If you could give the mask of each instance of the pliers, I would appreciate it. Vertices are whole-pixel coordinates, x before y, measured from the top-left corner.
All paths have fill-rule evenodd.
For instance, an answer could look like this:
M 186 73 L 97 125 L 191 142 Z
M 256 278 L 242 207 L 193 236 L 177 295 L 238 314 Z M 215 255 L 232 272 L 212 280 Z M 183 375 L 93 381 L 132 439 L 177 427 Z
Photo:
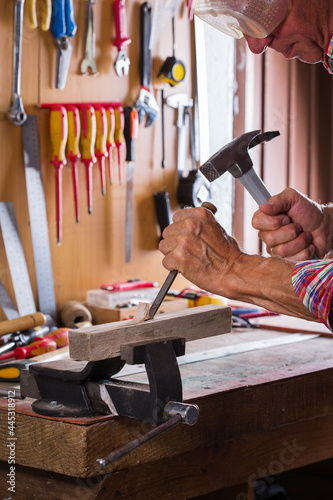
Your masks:
M 53 0 L 52 5 L 52 21 L 51 32 L 57 43 L 57 61 L 56 70 L 55 87 L 60 90 L 63 90 L 65 86 L 69 68 L 72 53 L 71 38 L 75 35 L 77 28 L 74 19 L 73 0 Z
M 41 24 L 41 30 L 45 31 L 49 30 L 50 26 L 52 9 L 51 0 L 43 0 L 42 4 L 43 4 Z M 37 0 L 28 0 L 28 13 L 29 21 L 31 28 L 36 29 L 38 26 L 36 3 Z
M 126 17 L 126 13 L 125 0 L 114 0 L 113 7 L 115 23 L 116 31 L 116 37 L 114 43 L 118 50 L 117 58 L 114 65 L 116 72 L 119 77 L 127 76 L 129 71 L 130 61 L 127 51 L 127 46 L 131 43 L 131 39 L 127 35 Z

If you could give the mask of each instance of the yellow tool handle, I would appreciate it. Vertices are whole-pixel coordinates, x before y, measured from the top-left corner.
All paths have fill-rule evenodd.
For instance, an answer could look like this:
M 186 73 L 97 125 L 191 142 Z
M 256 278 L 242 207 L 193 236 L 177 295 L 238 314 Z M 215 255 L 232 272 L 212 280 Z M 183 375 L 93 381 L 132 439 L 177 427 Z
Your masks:
M 73 105 L 67 107 L 68 136 L 66 151 L 68 157 L 73 157 L 80 158 L 80 151 L 79 147 L 81 128 L 79 109 Z
M 0 336 L 25 330 L 38 326 L 42 326 L 46 323 L 46 319 L 45 315 L 40 312 L 36 312 L 29 315 L 23 316 L 10 320 L 0 322 Z
M 44 31 L 48 31 L 50 27 L 52 12 L 52 0 L 44 0 L 43 3 L 43 10 L 41 24 L 41 29 Z
M 94 108 L 90 104 L 86 104 L 81 106 L 80 112 L 81 122 L 81 130 L 80 145 L 82 160 L 87 160 L 96 161 L 94 153 L 96 138 L 96 116 Z
M 38 25 L 37 19 L 36 8 L 36 0 L 29 0 L 27 4 L 29 24 L 31 28 L 36 29 Z
M 120 107 L 114 110 L 115 120 L 115 124 L 114 139 L 116 144 L 122 144 L 124 141 L 124 137 L 123 133 L 124 127 L 124 114 L 123 109 L 124 108 Z
M 43 7 L 41 25 L 41 30 L 45 31 L 49 30 L 50 26 L 52 11 L 52 4 L 51 0 L 43 0 Z M 37 14 L 36 9 L 36 0 L 28 0 L 28 13 L 29 23 L 31 28 L 36 29 L 38 26 Z
M 106 145 L 108 128 L 107 127 L 107 121 L 105 108 L 101 106 L 95 106 L 96 124 L 96 137 L 95 150 L 96 154 L 103 155 L 107 154 L 107 149 Z
M 56 164 L 66 164 L 66 159 L 65 152 L 68 134 L 68 127 L 66 107 L 56 104 L 51 107 L 50 111 L 49 122 L 49 131 L 52 149 L 52 158 L 51 163 Z
M 114 140 L 115 128 L 115 112 L 113 108 L 111 107 L 107 107 L 109 108 L 106 108 L 107 131 L 107 145 L 111 146 L 112 145 L 114 144 L 115 138 Z

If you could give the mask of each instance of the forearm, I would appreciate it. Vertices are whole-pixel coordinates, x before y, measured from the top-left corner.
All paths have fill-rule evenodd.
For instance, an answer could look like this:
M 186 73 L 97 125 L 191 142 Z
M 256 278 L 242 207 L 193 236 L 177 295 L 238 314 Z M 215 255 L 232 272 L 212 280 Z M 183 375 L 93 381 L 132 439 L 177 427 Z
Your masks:
M 253 255 L 241 254 L 234 261 L 228 275 L 224 278 L 225 284 L 221 283 L 221 289 L 220 294 L 225 296 L 224 289 L 227 289 L 229 298 L 255 304 L 274 312 L 294 316 L 313 321 L 319 321 L 303 304 L 295 292 L 292 283 L 292 277 L 294 265 L 293 263 L 277 258 L 267 258 Z

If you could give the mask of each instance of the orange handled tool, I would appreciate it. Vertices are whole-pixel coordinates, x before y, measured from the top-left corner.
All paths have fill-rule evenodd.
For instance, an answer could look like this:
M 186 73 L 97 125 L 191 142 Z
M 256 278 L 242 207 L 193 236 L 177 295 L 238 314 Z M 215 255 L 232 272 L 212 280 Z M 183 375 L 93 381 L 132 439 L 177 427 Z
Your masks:
M 119 184 L 122 185 L 122 173 L 121 154 L 121 150 L 124 143 L 124 134 L 123 134 L 125 122 L 124 116 L 124 112 L 122 107 L 118 107 L 114 109 L 115 117 L 115 126 L 114 137 L 118 155 L 118 170 Z
M 56 104 L 51 106 L 49 118 L 49 131 L 52 148 L 52 157 L 51 162 L 55 168 L 56 180 L 56 211 L 57 233 L 57 238 L 58 246 L 61 242 L 62 236 L 62 167 L 67 164 L 65 152 L 68 134 L 67 113 L 65 107 L 61 105 Z
M 67 328 L 60 328 L 50 332 L 43 337 L 46 340 L 54 341 L 56 343 L 57 347 L 64 347 L 68 345 L 69 343 L 68 335 L 69 329 Z
M 115 129 L 115 113 L 113 107 L 106 107 L 107 130 L 107 138 L 106 143 L 108 160 L 109 172 L 109 181 L 112 186 L 113 180 L 113 149 L 115 146 L 115 141 L 114 137 Z
M 72 168 L 72 173 L 74 196 L 75 213 L 76 217 L 76 222 L 79 222 L 80 213 L 79 212 L 79 198 L 78 175 L 78 169 L 77 162 L 81 156 L 79 148 L 80 135 L 81 127 L 80 119 L 79 110 L 75 105 L 69 105 L 66 107 L 67 111 L 68 133 L 68 138 L 66 152 L 66 157 L 70 160 Z
M 96 122 L 96 135 L 95 154 L 99 163 L 100 170 L 101 184 L 102 195 L 105 195 L 105 159 L 107 155 L 107 149 L 106 145 L 107 137 L 107 123 L 106 112 L 105 108 L 99 105 L 95 106 Z
M 80 141 L 81 159 L 86 168 L 86 181 L 88 205 L 88 213 L 92 213 L 92 170 L 93 164 L 97 161 L 94 153 L 96 137 L 96 118 L 95 111 L 92 105 L 88 104 L 84 104 L 80 107 L 81 127 L 81 136 Z
M 55 342 L 50 339 L 40 339 L 35 341 L 27 346 L 21 347 L 17 347 L 13 350 L 1 355 L 0 359 L 1 361 L 12 358 L 20 359 L 24 359 L 40 355 L 52 351 L 56 350 L 57 346 L 56 342 Z

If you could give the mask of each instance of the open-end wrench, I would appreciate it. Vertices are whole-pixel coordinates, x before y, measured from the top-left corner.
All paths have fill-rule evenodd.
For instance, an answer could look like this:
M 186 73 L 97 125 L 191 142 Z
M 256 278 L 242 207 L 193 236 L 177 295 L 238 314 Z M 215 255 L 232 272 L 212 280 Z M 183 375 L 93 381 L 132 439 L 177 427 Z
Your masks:
M 130 61 L 127 51 L 127 46 L 131 43 L 131 39 L 127 35 L 126 17 L 126 13 L 125 0 L 114 0 L 113 6 L 114 18 L 115 19 L 116 37 L 114 43 L 118 50 L 117 58 L 114 65 L 116 72 L 119 77 L 127 76 L 129 71 Z
M 187 109 L 193 106 L 193 99 L 186 94 L 173 94 L 168 96 L 166 100 L 167 105 L 178 110 L 176 126 L 177 125 L 178 130 L 178 140 L 177 163 L 177 169 L 180 177 L 182 177 L 185 169 L 186 147 L 186 125 L 185 120 Z
M 96 0 L 86 0 L 85 7 L 85 56 L 81 63 L 81 74 L 89 74 L 89 68 L 90 70 L 90 74 L 96 76 L 98 75 L 95 59 L 95 38 L 94 21 L 94 17 L 93 8 Z
M 14 29 L 13 52 L 13 86 L 11 100 L 7 115 L 8 120 L 15 125 L 21 125 L 25 122 L 27 118 L 20 93 L 21 85 L 21 61 L 22 39 L 23 22 L 24 4 L 24 0 L 15 0 L 14 13 Z

